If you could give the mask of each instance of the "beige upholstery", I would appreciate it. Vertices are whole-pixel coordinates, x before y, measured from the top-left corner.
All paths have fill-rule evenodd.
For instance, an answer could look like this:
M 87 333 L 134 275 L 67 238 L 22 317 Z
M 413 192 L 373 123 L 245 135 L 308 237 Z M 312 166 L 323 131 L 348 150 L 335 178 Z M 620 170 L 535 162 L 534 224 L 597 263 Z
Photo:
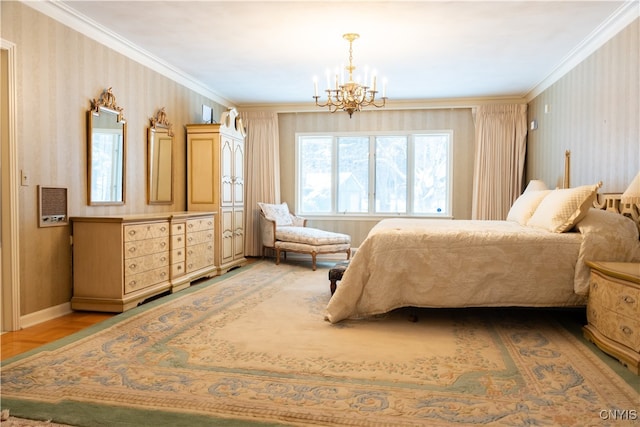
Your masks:
M 266 218 L 264 210 L 261 205 L 260 218 L 260 226 L 263 249 L 263 258 L 267 248 L 275 250 L 276 254 L 276 264 L 280 263 L 280 255 L 283 251 L 286 259 L 286 252 L 310 254 L 312 258 L 312 269 L 316 271 L 316 255 L 323 253 L 346 253 L 348 261 L 351 254 L 351 239 L 349 235 L 325 231 L 316 228 L 306 227 L 306 219 L 290 213 L 290 225 L 277 225 L 277 220 Z

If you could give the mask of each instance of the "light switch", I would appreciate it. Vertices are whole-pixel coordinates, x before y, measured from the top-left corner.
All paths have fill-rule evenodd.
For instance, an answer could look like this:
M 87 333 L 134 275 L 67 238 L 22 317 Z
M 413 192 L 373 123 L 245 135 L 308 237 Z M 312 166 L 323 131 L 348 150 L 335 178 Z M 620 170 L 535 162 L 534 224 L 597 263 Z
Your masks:
M 29 178 L 28 173 L 23 170 L 21 170 L 21 185 L 24 186 L 28 186 L 30 181 Z

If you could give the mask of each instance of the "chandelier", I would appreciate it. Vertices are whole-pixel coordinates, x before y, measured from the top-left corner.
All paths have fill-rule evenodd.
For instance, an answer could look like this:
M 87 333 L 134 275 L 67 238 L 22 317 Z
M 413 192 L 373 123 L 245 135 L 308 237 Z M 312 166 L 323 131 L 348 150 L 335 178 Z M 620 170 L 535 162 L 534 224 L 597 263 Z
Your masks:
M 348 81 L 344 83 L 344 73 L 340 79 L 337 68 L 336 70 L 334 87 L 332 89 L 330 71 L 326 72 L 327 82 L 327 89 L 325 90 L 327 97 L 326 102 L 320 103 L 320 97 L 318 94 L 318 85 L 317 78 L 314 77 L 314 98 L 317 106 L 322 107 L 328 107 L 331 113 L 341 110 L 345 111 L 350 115 L 350 119 L 355 111 L 360 111 L 363 107 L 372 106 L 379 108 L 384 107 L 387 99 L 386 94 L 386 81 L 383 82 L 383 88 L 381 100 L 376 100 L 376 81 L 377 77 L 374 71 L 371 76 L 371 85 L 367 86 L 368 77 L 366 71 L 364 76 L 363 85 L 358 81 L 354 81 L 353 73 L 356 68 L 353 64 L 352 49 L 353 41 L 359 38 L 359 34 L 351 33 L 343 34 L 343 38 L 349 42 L 349 65 L 344 68 L 348 73 Z

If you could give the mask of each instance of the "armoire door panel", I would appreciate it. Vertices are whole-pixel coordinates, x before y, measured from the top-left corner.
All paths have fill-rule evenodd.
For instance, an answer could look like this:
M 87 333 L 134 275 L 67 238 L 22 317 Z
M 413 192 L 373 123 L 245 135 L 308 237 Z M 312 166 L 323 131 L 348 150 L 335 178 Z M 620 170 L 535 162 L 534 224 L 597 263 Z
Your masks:
M 223 137 L 221 152 L 221 182 L 222 186 L 221 191 L 221 205 L 233 205 L 233 187 L 234 183 L 233 166 L 233 140 L 227 137 Z
M 214 171 L 212 167 L 212 162 L 214 158 L 214 145 L 211 138 L 199 139 L 194 138 L 190 141 L 189 158 L 189 175 L 190 189 L 189 194 L 191 203 L 196 204 L 215 204 Z
M 244 142 L 239 140 L 234 142 L 234 169 L 233 173 L 234 177 L 234 204 L 239 205 L 244 205 Z
M 234 220 L 234 252 L 233 254 L 234 258 L 244 257 L 244 226 L 243 228 L 244 220 L 244 209 L 235 209 L 233 214 Z

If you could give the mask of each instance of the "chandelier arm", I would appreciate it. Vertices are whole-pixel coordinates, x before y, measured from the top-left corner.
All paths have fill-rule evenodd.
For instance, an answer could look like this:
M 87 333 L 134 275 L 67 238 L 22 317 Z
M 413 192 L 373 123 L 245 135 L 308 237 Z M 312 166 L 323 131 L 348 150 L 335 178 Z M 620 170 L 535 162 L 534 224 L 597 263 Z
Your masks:
M 319 97 L 313 97 L 316 98 L 315 101 L 315 102 L 317 106 L 323 108 L 328 106 L 330 107 L 334 105 L 331 101 L 330 99 L 326 101 L 328 102 L 322 103 L 319 102 Z

